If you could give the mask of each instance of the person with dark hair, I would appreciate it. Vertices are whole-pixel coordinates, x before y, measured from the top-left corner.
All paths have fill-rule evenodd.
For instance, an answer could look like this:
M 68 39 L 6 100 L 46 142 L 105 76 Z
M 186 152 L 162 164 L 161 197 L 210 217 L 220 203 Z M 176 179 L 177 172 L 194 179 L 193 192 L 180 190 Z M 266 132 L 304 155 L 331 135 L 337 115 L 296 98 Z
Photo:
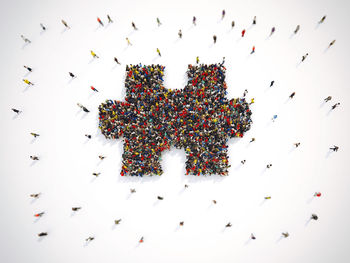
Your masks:
M 46 232 L 42 232 L 37 235 L 40 237 L 46 236 L 49 234 Z
M 227 228 L 228 227 L 232 227 L 232 225 L 229 221 L 229 223 L 227 223 L 225 227 Z
M 24 69 L 25 68 L 30 72 L 32 72 L 32 68 L 29 67 L 24 65 Z
M 108 23 L 113 23 L 113 21 L 109 15 L 107 15 Z
M 36 156 L 31 156 L 29 157 L 33 160 L 38 160 L 40 159 Z
M 253 23 L 251 24 L 256 25 L 256 16 L 254 16 Z
M 288 97 L 291 99 L 295 96 L 296 93 L 294 92 Z
M 70 28 L 67 23 L 67 22 L 62 19 L 61 21 L 66 28 L 69 29 L 70 29 Z
M 316 220 L 314 221 L 318 220 L 318 216 L 316 214 L 312 214 L 311 216 L 311 220 Z
M 302 59 L 301 62 L 302 62 L 307 58 L 308 54 L 307 52 L 303 57 L 302 55 Z
M 196 25 L 196 17 L 194 15 L 193 18 L 192 22 L 195 27 Z
M 338 146 L 335 145 L 329 149 L 332 150 L 335 152 L 337 152 L 339 148 Z
M 11 110 L 16 113 L 19 114 L 23 111 L 17 110 L 19 109 L 12 108 Z
M 76 212 L 77 211 L 81 209 L 81 207 L 72 207 L 72 211 Z
M 296 29 L 294 30 L 294 34 L 298 34 L 297 33 L 300 29 L 300 25 L 297 25 Z
M 326 17 L 326 16 L 327 15 L 323 16 L 319 22 L 319 24 L 323 23 L 325 21 Z
M 104 26 L 103 22 L 102 21 L 98 16 L 97 19 L 98 23 L 102 26 Z
M 114 57 L 114 61 L 118 64 L 120 65 L 121 64 L 116 57 Z
M 339 103 L 337 103 L 333 105 L 331 109 L 333 110 L 341 104 Z
M 133 26 L 134 30 L 138 30 L 138 29 L 135 24 L 136 23 L 132 22 L 132 28 Z
M 332 98 L 332 96 L 329 96 L 325 98 L 324 101 L 327 102 L 331 100 Z
M 273 79 L 270 84 L 270 88 L 271 87 L 273 86 L 275 81 Z
M 214 44 L 215 44 L 217 40 L 217 36 L 215 35 L 213 36 Z

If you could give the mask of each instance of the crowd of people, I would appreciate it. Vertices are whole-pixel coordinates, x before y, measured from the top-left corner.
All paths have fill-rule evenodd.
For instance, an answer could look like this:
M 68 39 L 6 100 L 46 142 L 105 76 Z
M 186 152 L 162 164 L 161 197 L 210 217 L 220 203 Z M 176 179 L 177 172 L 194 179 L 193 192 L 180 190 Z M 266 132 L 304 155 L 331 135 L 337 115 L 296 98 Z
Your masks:
M 125 102 L 108 100 L 99 106 L 100 129 L 107 139 L 125 138 L 121 175 L 141 176 L 146 175 L 162 175 L 162 169 L 160 165 L 161 152 L 172 146 L 184 149 L 187 157 L 186 166 L 186 173 L 196 175 L 208 175 L 212 174 L 227 175 L 229 165 L 227 153 L 227 142 L 229 137 L 242 137 L 245 131 L 249 130 L 252 122 L 249 106 L 244 97 L 230 100 L 226 98 L 225 68 L 223 63 L 208 65 L 189 65 L 187 70 L 188 82 L 184 89 L 174 90 L 169 90 L 163 87 L 164 66 L 158 65 L 131 65 L 126 67 L 126 78 L 125 82 L 126 92 Z

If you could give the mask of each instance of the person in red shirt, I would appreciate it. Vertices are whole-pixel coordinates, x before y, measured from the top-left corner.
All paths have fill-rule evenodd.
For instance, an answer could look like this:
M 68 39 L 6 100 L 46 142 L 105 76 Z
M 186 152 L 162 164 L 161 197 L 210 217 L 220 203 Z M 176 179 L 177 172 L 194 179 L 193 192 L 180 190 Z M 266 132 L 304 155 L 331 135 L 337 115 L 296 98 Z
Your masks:
M 242 37 L 244 37 L 246 30 L 244 30 L 246 29 L 242 30 Z
M 102 26 L 104 26 L 104 25 L 100 18 L 98 16 L 97 19 L 98 23 Z
M 97 88 L 96 90 L 92 85 L 91 88 L 91 89 L 96 92 L 98 92 Z

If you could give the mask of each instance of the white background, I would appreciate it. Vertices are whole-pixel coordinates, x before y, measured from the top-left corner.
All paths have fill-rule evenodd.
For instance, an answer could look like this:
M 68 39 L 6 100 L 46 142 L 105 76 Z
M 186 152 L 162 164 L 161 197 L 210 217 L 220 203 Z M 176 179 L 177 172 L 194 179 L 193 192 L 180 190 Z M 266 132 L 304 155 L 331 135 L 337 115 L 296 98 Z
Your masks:
M 350 234 L 349 175 L 346 163 L 349 159 L 349 32 L 349 1 L 320 0 L 256 1 L 56 1 L 2 1 L 0 32 L 1 106 L 0 152 L 1 170 L 0 197 L 0 261 L 5 263 L 78 262 L 149 262 L 153 263 L 174 262 L 271 262 L 349 262 L 348 238 Z M 108 142 L 98 130 L 98 105 L 106 99 L 124 100 L 125 64 L 140 63 L 146 64 L 159 63 L 166 66 L 165 87 L 173 89 L 184 88 L 187 65 L 194 62 L 197 55 L 203 63 L 216 63 L 226 56 L 228 98 L 240 97 L 247 88 L 249 98 L 256 98 L 252 108 L 254 125 L 244 138 L 229 140 L 230 169 L 228 177 L 201 177 L 185 176 L 185 156 L 183 150 L 170 149 L 161 156 L 164 173 L 161 177 L 127 178 L 120 176 L 123 139 Z M 105 27 L 98 26 L 97 15 L 107 25 L 107 13 L 115 22 Z M 77 107 L 78 101 L 92 111 L 86 114 Z M 336 154 L 327 150 L 335 144 L 341 147 Z M 42 192 L 38 200 L 32 201 L 29 194 Z M 27 88 L 22 78 L 30 79 L 35 85 Z M 65 19 L 72 29 L 66 31 L 60 19 Z M 330 106 L 339 101 L 341 106 L 330 113 Z M 96 239 L 86 246 L 84 239 L 93 235 Z M 82 211 L 72 214 L 72 206 L 82 206 Z M 311 213 L 316 213 L 320 220 L 309 222 Z M 37 234 L 44 230 L 50 234 L 39 240 Z M 101 58 L 93 60 L 89 50 L 94 50 Z M 35 220 L 33 214 L 46 211 L 41 219 Z M 23 111 L 18 117 L 11 110 L 12 106 Z M 291 233 L 288 239 L 280 239 L 283 231 Z M 25 46 L 21 34 L 33 41 Z M 29 155 L 38 155 L 41 161 L 33 162 Z M 292 34 L 298 23 L 302 27 L 297 35 Z M 323 192 L 321 198 L 312 198 L 315 191 Z M 317 22 L 326 14 L 326 21 L 318 27 Z M 41 136 L 34 140 L 29 132 L 37 132 Z M 329 94 L 333 97 L 332 102 L 322 103 Z M 48 29 L 43 33 L 38 23 L 43 23 Z M 253 16 L 257 16 L 257 25 L 251 27 Z M 114 55 L 123 63 L 117 66 L 113 59 Z M 101 92 L 95 94 L 90 89 L 91 84 Z M 226 17 L 221 21 L 221 10 L 226 9 Z M 197 18 L 197 26 L 191 25 L 194 14 Z M 308 58 L 300 64 L 301 57 L 308 52 Z M 108 157 L 101 162 L 98 158 L 99 153 Z M 132 20 L 140 30 L 134 31 L 131 26 Z M 296 94 L 292 101 L 287 98 L 294 90 Z M 279 116 L 273 124 L 270 120 L 275 113 Z M 156 17 L 160 18 L 163 26 L 157 27 Z M 178 29 L 183 31 L 183 39 L 178 39 Z M 334 38 L 337 42 L 328 50 L 328 45 Z M 114 220 L 120 218 L 122 223 L 114 227 Z M 29 75 L 23 65 L 33 67 Z M 212 37 L 216 33 L 218 40 L 213 46 Z M 78 76 L 70 81 L 69 71 Z M 294 142 L 301 142 L 301 147 L 294 149 Z M 255 234 L 257 240 L 249 240 L 251 232 Z M 277 31 L 268 38 L 273 25 Z M 245 38 L 241 38 L 242 29 L 247 29 Z M 134 44 L 127 48 L 126 37 Z M 257 53 L 249 55 L 254 44 Z M 272 169 L 264 169 L 269 162 L 273 164 Z M 87 133 L 92 134 L 91 141 L 83 135 Z M 156 48 L 160 49 L 162 57 L 157 57 Z M 163 202 L 156 199 L 157 195 L 164 196 Z M 180 220 L 185 222 L 184 227 L 178 228 Z M 247 159 L 246 165 L 239 165 L 242 159 Z M 102 172 L 97 179 L 92 172 Z M 269 195 L 273 198 L 264 202 L 264 197 Z M 257 138 L 254 143 L 248 144 L 252 137 Z M 137 192 L 131 195 L 130 188 L 135 188 Z M 233 227 L 224 229 L 229 221 Z M 232 19 L 237 25 L 231 30 Z M 137 243 L 142 235 L 144 244 Z M 272 79 L 276 84 L 269 88 Z

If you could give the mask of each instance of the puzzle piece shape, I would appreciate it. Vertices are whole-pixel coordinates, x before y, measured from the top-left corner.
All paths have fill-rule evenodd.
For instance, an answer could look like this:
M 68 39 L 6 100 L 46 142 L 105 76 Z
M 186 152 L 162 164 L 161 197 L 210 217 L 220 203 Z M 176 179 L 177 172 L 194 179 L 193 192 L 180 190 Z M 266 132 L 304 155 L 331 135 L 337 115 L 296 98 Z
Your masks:
M 187 159 L 186 164 L 186 174 L 201 175 L 207 175 L 214 174 L 227 175 L 229 166 L 227 152 L 227 144 L 228 138 L 237 137 L 242 137 L 245 131 L 249 130 L 252 122 L 248 103 L 242 98 L 229 100 L 226 98 L 225 67 L 221 64 L 195 66 L 189 65 L 187 70 L 188 82 L 185 88 L 181 90 L 169 90 L 163 87 L 164 66 L 158 65 L 145 66 L 139 65 L 131 65 L 126 67 L 126 78 L 125 82 L 126 90 L 125 102 L 108 100 L 99 106 L 99 128 L 107 139 L 116 139 L 124 136 L 124 149 L 121 175 L 141 176 L 146 175 L 162 175 L 162 169 L 160 164 L 161 152 L 173 146 L 185 149 Z

